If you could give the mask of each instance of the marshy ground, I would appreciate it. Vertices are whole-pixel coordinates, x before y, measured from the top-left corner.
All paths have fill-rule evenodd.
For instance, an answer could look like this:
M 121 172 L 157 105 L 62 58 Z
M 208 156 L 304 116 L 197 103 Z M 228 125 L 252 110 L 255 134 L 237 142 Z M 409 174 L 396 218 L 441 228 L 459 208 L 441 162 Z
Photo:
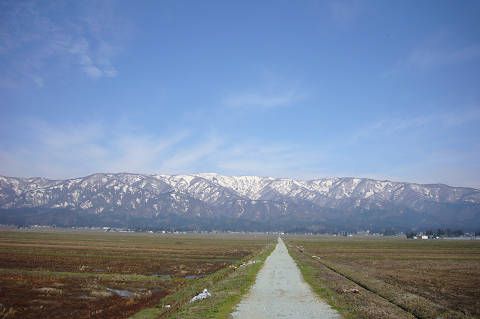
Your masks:
M 164 235 L 140 233 L 117 233 L 62 231 L 0 231 L 0 318 L 125 318 L 146 307 L 155 305 L 164 297 L 204 276 L 226 268 L 265 246 L 265 238 L 219 235 Z

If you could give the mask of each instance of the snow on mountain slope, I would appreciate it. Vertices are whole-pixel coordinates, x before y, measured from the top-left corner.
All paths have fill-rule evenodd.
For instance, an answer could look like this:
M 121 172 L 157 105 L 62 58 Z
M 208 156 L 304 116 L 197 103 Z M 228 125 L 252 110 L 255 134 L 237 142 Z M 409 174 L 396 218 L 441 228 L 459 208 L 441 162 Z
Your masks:
M 269 177 L 247 176 L 226 176 L 213 173 L 205 173 L 203 174 L 198 174 L 197 176 L 208 180 L 221 186 L 229 189 L 233 191 L 240 196 L 250 199 L 255 200 L 260 198 L 260 194 L 264 187 L 276 179 Z
M 402 212 L 407 210 L 428 214 L 438 213 L 453 216 L 462 208 L 465 212 L 464 220 L 474 218 L 480 211 L 480 191 L 472 188 L 453 187 L 439 184 L 426 185 L 359 178 L 330 178 L 307 180 L 251 176 L 227 176 L 211 173 L 183 175 L 148 175 L 123 173 L 113 174 L 98 174 L 64 180 L 51 180 L 43 178 L 28 178 L 0 177 L 0 209 L 40 208 L 45 209 L 64 209 L 98 214 L 116 213 L 120 212 L 136 216 L 156 216 L 168 214 L 191 216 L 225 216 L 233 218 L 250 218 L 254 220 L 265 218 L 287 218 L 284 216 L 296 216 L 297 219 L 315 216 L 319 218 L 339 218 L 327 209 L 333 209 L 342 214 L 356 210 L 382 210 L 388 215 L 391 211 Z
M 158 205 L 157 201 L 160 195 L 166 196 L 172 190 L 169 185 L 151 176 L 134 174 L 95 174 L 85 177 L 59 181 L 32 179 L 27 179 L 0 177 L 0 208 L 40 207 L 61 208 L 77 208 L 85 210 L 92 210 L 100 214 L 106 208 L 139 209 L 154 210 Z
M 167 184 L 176 191 L 186 193 L 197 199 L 207 203 L 216 203 L 238 197 L 236 192 L 220 185 L 215 182 L 197 175 L 155 175 L 155 178 Z

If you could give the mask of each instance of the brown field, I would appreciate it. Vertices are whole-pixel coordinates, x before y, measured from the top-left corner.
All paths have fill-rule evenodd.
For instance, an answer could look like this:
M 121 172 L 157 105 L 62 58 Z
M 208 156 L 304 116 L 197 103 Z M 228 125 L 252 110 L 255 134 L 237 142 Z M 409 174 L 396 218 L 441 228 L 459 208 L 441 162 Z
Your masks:
M 226 235 L 173 235 L 63 231 L 0 231 L 0 318 L 125 318 L 143 308 L 157 304 L 164 297 L 193 282 L 196 278 L 201 277 L 238 262 L 242 259 L 261 250 L 265 245 L 264 237 L 253 237 Z
M 289 248 L 293 256 L 304 269 L 312 285 L 323 286 L 324 294 L 329 295 L 338 308 L 344 308 L 347 317 L 358 318 L 377 318 L 379 314 L 391 311 L 403 312 L 405 317 L 414 316 L 418 318 L 480 318 L 480 241 L 466 240 L 424 240 L 372 239 L 319 237 L 289 238 Z M 359 292 L 351 293 L 353 287 Z

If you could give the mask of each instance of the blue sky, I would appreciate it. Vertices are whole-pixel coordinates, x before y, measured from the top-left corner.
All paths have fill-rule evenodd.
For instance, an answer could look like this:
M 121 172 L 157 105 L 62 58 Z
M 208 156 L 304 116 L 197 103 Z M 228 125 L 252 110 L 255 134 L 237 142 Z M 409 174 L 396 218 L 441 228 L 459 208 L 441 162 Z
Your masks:
M 0 174 L 14 176 L 75 177 L 97 172 L 183 173 L 208 172 L 236 175 L 248 174 L 309 179 L 328 176 L 357 176 L 406 181 L 480 187 L 480 1 L 111 1 L 0 1 Z

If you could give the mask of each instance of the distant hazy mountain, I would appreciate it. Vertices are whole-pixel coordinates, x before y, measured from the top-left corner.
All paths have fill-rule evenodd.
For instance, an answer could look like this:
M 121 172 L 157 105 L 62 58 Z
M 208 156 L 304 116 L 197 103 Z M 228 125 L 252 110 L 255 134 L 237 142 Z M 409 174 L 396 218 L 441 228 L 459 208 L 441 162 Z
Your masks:
M 215 174 L 173 175 L 147 175 L 120 173 L 116 174 L 94 174 L 87 177 L 63 180 L 51 180 L 43 178 L 24 178 L 0 177 L 0 223 L 27 224 L 54 224 L 64 226 L 114 226 L 168 229 L 277 230 L 294 231 L 325 231 L 394 228 L 398 230 L 442 227 L 459 228 L 466 230 L 480 230 L 480 190 L 436 184 L 425 185 L 360 178 L 326 178 L 306 181 L 290 179 L 252 176 L 226 176 Z

